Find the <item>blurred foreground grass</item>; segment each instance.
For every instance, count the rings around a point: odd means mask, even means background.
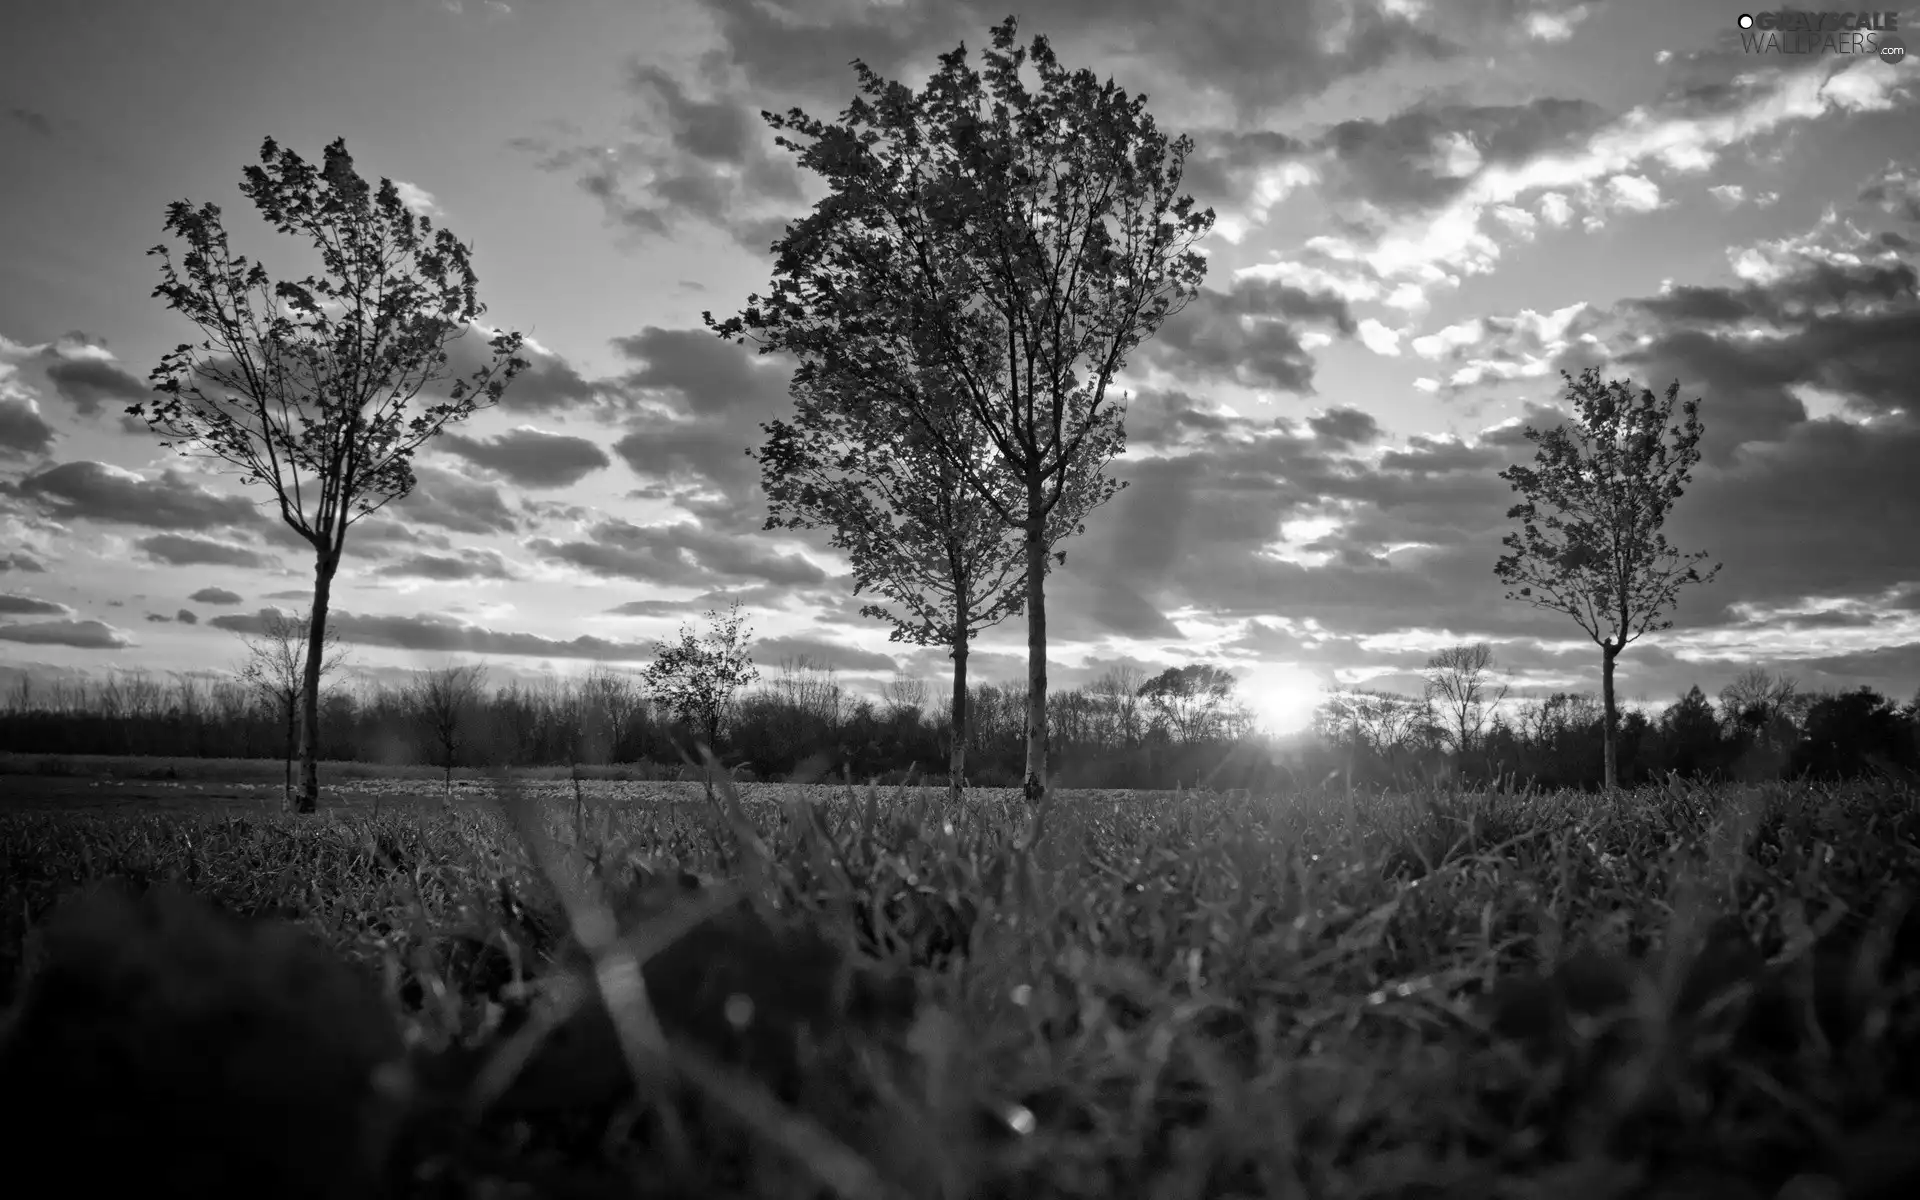
[[[1661,789],[1618,795],[1255,796],[1064,792],[1037,823],[1010,793],[972,793],[957,811],[931,789],[722,788],[717,801],[605,785],[505,787],[502,807],[470,785],[448,809],[342,807],[319,816],[0,812],[0,999],[16,1007],[0,1061],[17,1177],[59,1169],[63,1194],[192,1184],[199,1195],[1120,1196],[1892,1198],[1920,1191],[1920,796],[1899,786]]]

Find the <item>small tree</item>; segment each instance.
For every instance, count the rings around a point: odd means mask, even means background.
[[[1493,653],[1488,643],[1446,647],[1430,657],[1426,664],[1425,698],[1439,715],[1438,727],[1451,743],[1457,758],[1464,759],[1484,732],[1488,716],[1506,696],[1508,689],[1504,683],[1490,700],[1487,696]]]
[[[1513,588],[1506,596],[1568,614],[1603,650],[1603,780],[1609,791],[1617,788],[1615,662],[1623,648],[1646,633],[1672,627],[1661,615],[1674,604],[1681,584],[1710,582],[1720,565],[1702,575],[1694,565],[1707,557],[1705,550],[1684,556],[1669,545],[1660,529],[1700,457],[1697,444],[1703,431],[1697,398],[1682,405],[1684,424],[1671,424],[1680,384],[1672,383],[1662,400],[1645,388],[1636,396],[1627,381],[1602,381],[1597,369],[1588,368],[1578,379],[1562,372],[1574,410],[1571,422],[1543,433],[1528,426],[1524,435],[1538,446],[1535,468],[1513,465],[1499,475],[1526,499],[1509,510],[1508,518],[1522,521],[1521,530],[1502,539],[1509,552],[1498,560],[1494,574]]]
[[[517,356],[522,336],[504,331],[491,339],[492,361],[416,412],[411,404],[429,384],[446,379],[447,347],[483,314],[466,246],[405,207],[392,180],[383,178],[376,194],[356,172],[341,138],[327,146],[322,171],[267,138],[259,166],[246,167],[241,190],[279,232],[311,237],[327,276],[271,283],[264,267],[232,253],[217,205],[173,202],[164,227],[187,242],[182,281],[164,244],[148,252],[161,258],[164,281],[154,291],[210,335],[198,348],[182,343],[149,375],[157,395],[128,406],[175,450],[209,455],[242,469],[242,484],[268,484],[282,518],[316,553],[305,686],[303,772],[298,812],[314,812],[318,798],[319,676],[331,588],[351,525],[413,489],[412,457],[421,445],[446,426],[499,399],[509,381],[528,364]]]
[[[708,632],[697,639],[690,626],[682,626],[676,644],[656,643],[656,656],[643,675],[652,696],[705,742],[710,751],[718,746],[720,726],[730,710],[735,692],[760,678],[747,648],[750,634],[735,600],[724,618],[716,609],[707,611]]]
[[[451,800],[451,775],[480,702],[486,671],[484,664],[446,665],[418,676],[408,691],[410,706],[438,752],[445,774],[445,796]]]
[[[306,659],[312,648],[311,627],[307,617],[273,609],[263,612],[258,635],[241,635],[247,656],[237,675],[242,683],[271,707],[284,728],[285,794],[290,804],[293,798],[293,765],[297,743],[297,720],[306,687]],[[346,660],[336,630],[324,629],[320,643],[322,657],[318,675],[323,692]]]
[[[1023,536],[1028,634],[1025,794],[1036,805],[1044,795],[1047,757],[1045,577],[1055,510],[1080,487],[1089,511],[1117,488],[1101,471],[1124,448],[1123,403],[1109,388],[1128,355],[1196,292],[1207,264],[1192,247],[1214,220],[1178,193],[1190,139],[1168,140],[1137,98],[1086,70],[1068,72],[1041,37],[1021,51],[1012,17],[993,29],[983,75],[968,68],[964,46],[941,57],[941,67],[919,94],[855,62],[862,91],[833,125],[796,110],[767,122],[810,141],[778,140],[826,183],[831,193],[781,238],[772,295],[724,324],[707,323],[729,339],[752,333],[764,351],[788,351],[801,359],[796,384],[859,397],[862,379],[887,380],[890,404],[971,484],[1003,523]],[[977,428],[991,445],[998,471],[987,473],[977,447],[960,440]],[[1031,60],[1041,89],[1030,93],[1019,73]]]

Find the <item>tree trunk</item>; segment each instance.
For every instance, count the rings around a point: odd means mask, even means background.
[[[968,649],[966,626],[967,613],[958,611],[957,618],[958,639],[951,652],[954,663],[952,690],[952,725],[949,758],[949,789],[952,802],[957,806],[961,802],[962,780],[965,768],[968,715],[967,673]]]
[[[294,783],[293,766],[296,753],[298,732],[297,728],[298,698],[297,694],[287,694],[284,698],[285,717],[284,742],[283,746],[285,770],[285,781],[283,793],[283,801],[291,803],[294,793]]]
[[[1024,795],[1030,805],[1040,805],[1046,793],[1047,745],[1046,711],[1047,707],[1046,619],[1044,589],[1046,554],[1045,529],[1041,484],[1038,479],[1029,479],[1027,485],[1027,525],[1025,533],[1029,665]]]
[[[319,687],[323,663],[325,630],[331,582],[339,563],[338,555],[319,550],[316,557],[316,583],[313,603],[310,613],[308,647],[304,670],[304,702],[301,789],[294,808],[297,813],[310,814],[317,811],[320,725]]]
[[[1603,729],[1604,785],[1608,793],[1617,789],[1615,664],[1620,648],[1603,642]]]

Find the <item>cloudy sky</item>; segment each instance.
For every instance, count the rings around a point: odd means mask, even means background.
[[[1855,55],[1749,55],[1722,0],[1028,0],[1020,29],[1149,99],[1161,128],[1194,135],[1188,188],[1218,213],[1205,292],[1128,365],[1128,488],[1094,516],[1050,585],[1053,680],[1071,687],[1112,664],[1225,663],[1274,725],[1298,723],[1326,684],[1401,686],[1437,647],[1486,639],[1522,689],[1597,688],[1599,652],[1567,618],[1506,601],[1492,570],[1512,495],[1495,473],[1533,455],[1520,427],[1551,421],[1563,370],[1588,366],[1703,400],[1705,458],[1667,533],[1726,564],[1716,583],[1683,592],[1673,629],[1638,641],[1621,659],[1622,695],[1659,703],[1761,664],[1819,688],[1869,684],[1904,698],[1920,684],[1920,296],[1920,66]],[[230,668],[261,609],[299,610],[311,593],[311,553],[228,471],[171,453],[122,416],[163,352],[200,334],[151,295],[168,202],[219,203],[241,253],[303,275],[300,244],[266,229],[236,187],[268,135],[313,161],[340,135],[366,178],[386,177],[473,247],[489,322],[528,332],[534,365],[497,408],[449,431],[418,459],[418,491],[352,532],[332,605],[357,663],[376,674],[484,656],[496,678],[645,663],[653,641],[730,596],[749,607],[763,667],[806,654],[869,687],[898,669],[937,681],[945,655],[888,642],[823,539],[770,534],[750,444],[788,405],[782,368],[707,334],[699,313],[731,314],[768,281],[772,237],[820,196],[758,118],[762,108],[835,114],[856,92],[852,58],[918,87],[943,51],[983,45],[1006,0],[329,0],[101,0],[31,6],[9,20],[13,51],[0,81],[0,671],[200,670]],[[973,659],[978,678],[1017,679],[1024,640],[1018,620],[990,634]]]

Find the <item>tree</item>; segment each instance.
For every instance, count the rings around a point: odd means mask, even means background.
[[[916,719],[925,708],[927,701],[927,688],[926,681],[918,677],[908,675],[896,669],[894,675],[884,686],[883,695],[890,716],[897,719],[910,715]]]
[[[1349,748],[1349,777],[1352,770],[1352,750],[1361,750],[1397,774],[1405,755],[1416,752],[1436,740],[1432,711],[1424,700],[1388,691],[1358,688],[1328,695],[1314,711],[1314,732],[1326,742]]]
[[[735,600],[724,619],[716,609],[707,611],[708,632],[697,639],[689,626],[682,626],[677,644],[656,643],[656,658],[648,665],[643,678],[651,694],[679,720],[702,738],[709,750],[718,746],[720,726],[730,710],[735,691],[759,678],[746,645],[750,636]]]
[[[1208,664],[1190,664],[1182,667],[1169,667],[1139,687],[1138,693],[1184,745],[1210,737],[1232,696],[1236,681],[1231,671]]]
[[[307,680],[306,660],[312,649],[311,625],[307,615],[291,615],[276,608],[261,613],[261,628],[257,636],[242,635],[247,657],[238,674],[241,682],[272,706],[284,725],[285,794],[290,803],[293,798],[293,765],[297,741],[296,725]],[[321,686],[343,666],[345,657],[336,630],[325,629],[320,640],[321,661],[318,676]]]
[[[856,63],[862,93],[832,125],[795,110],[765,119],[776,129],[811,141],[778,140],[827,183],[830,194],[780,239],[772,293],[722,325],[705,318],[719,334],[797,356],[796,385],[866,402],[860,379],[885,379],[891,404],[1023,539],[1028,637],[1025,794],[1036,805],[1046,790],[1046,567],[1055,510],[1080,488],[1089,511],[1118,489],[1103,469],[1124,447],[1124,400],[1109,391],[1128,355],[1197,291],[1206,262],[1191,246],[1210,229],[1214,215],[1177,194],[1191,140],[1160,134],[1140,99],[1086,70],[1068,73],[1042,37],[1020,50],[1012,17],[993,29],[983,75],[968,68],[964,46],[942,57],[940,68],[919,94]],[[1038,93],[1029,92],[1018,72],[1030,60],[1041,79]],[[992,446],[991,457],[955,440],[978,432]]]
[[[861,613],[893,624],[889,640],[947,647],[952,661],[953,736],[949,748],[949,788],[957,802],[965,767],[967,654],[974,636],[1020,610],[1025,598],[1026,561],[1010,530],[978,491],[971,475],[945,459],[925,432],[898,415],[897,386],[876,374],[831,390],[820,384],[795,384],[795,419],[763,425],[769,437],[757,455],[771,508],[767,528],[832,528],[832,545],[851,558],[855,591],[876,590],[903,612],[878,604],[865,604]],[[954,433],[947,443],[975,455],[978,477],[997,482],[990,449],[976,433]],[[1051,521],[1057,536],[1063,526],[1076,525],[1091,493],[1083,488],[1072,491]],[[956,406],[947,415],[964,424],[968,415]]]
[[[1843,779],[1864,776],[1875,769],[1896,768],[1906,772],[1920,766],[1920,748],[1897,703],[1864,684],[1849,692],[1820,696],[1808,707],[1804,737],[1792,755],[1791,770],[1796,775],[1806,774],[1821,779]]]
[[[1513,588],[1506,596],[1567,614],[1603,649],[1603,779],[1608,790],[1617,788],[1615,662],[1622,649],[1645,633],[1672,627],[1660,614],[1674,604],[1682,583],[1707,583],[1719,573],[1719,564],[1702,576],[1695,564],[1707,557],[1705,550],[1684,556],[1669,545],[1661,528],[1700,457],[1697,444],[1703,431],[1697,398],[1683,404],[1684,424],[1670,425],[1679,388],[1677,380],[1661,399],[1645,388],[1636,396],[1627,381],[1602,381],[1597,369],[1588,368],[1577,380],[1563,371],[1574,412],[1570,423],[1542,432],[1527,426],[1525,436],[1537,445],[1536,467],[1513,465],[1499,475],[1526,498],[1506,514],[1522,522],[1521,532],[1507,534],[1494,574]]]
[[[376,194],[356,172],[341,138],[327,146],[322,171],[266,139],[259,166],[246,167],[240,190],[281,234],[306,234],[318,250],[326,276],[271,283],[263,266],[233,254],[216,205],[176,201],[168,207],[165,228],[186,241],[183,282],[164,244],[148,252],[161,258],[164,281],[153,291],[210,335],[197,347],[182,343],[149,375],[157,395],[128,406],[174,449],[214,457],[242,469],[242,484],[267,483],[282,519],[316,552],[305,687],[302,782],[297,811],[314,812],[318,798],[319,680],[331,588],[351,525],[412,490],[416,480],[410,462],[421,445],[446,426],[499,399],[509,381],[528,364],[517,356],[522,336],[504,331],[491,338],[492,360],[417,412],[412,403],[429,384],[446,379],[447,347],[483,314],[467,247],[405,207],[392,180],[383,178]]]
[[[1662,713],[1660,724],[1667,748],[1667,766],[1683,777],[1703,776],[1721,768],[1724,747],[1720,723],[1703,691],[1696,684]]]
[[[409,690],[410,705],[439,753],[445,773],[445,795],[451,800],[451,773],[464,743],[463,735],[481,700],[486,668],[482,664],[450,665],[427,671],[417,678]]]
[[[1099,699],[1124,747],[1130,749],[1139,743],[1143,731],[1140,716],[1140,691],[1145,682],[1144,671],[1127,664],[1117,664],[1095,679],[1088,690]]]
[[[1484,730],[1488,716],[1506,696],[1508,689],[1504,684],[1490,700],[1486,697],[1487,679],[1493,660],[1492,647],[1486,643],[1446,647],[1430,657],[1426,664],[1425,698],[1444,719],[1438,726],[1453,744],[1456,756],[1464,759]]]

